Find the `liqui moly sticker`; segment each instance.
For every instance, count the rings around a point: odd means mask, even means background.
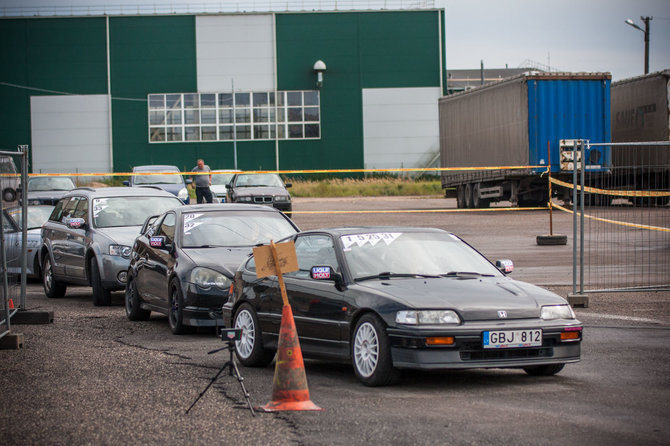
[[[321,266],[319,267],[313,267],[312,270],[312,277],[315,279],[330,279],[331,275],[331,268],[326,266]]]
[[[388,245],[394,242],[403,233],[390,233],[372,233],[343,236],[341,238],[345,250],[355,246],[361,247],[368,243],[373,246],[382,241]]]
[[[163,239],[164,240],[162,236],[159,236],[155,237],[151,237],[150,240],[150,246],[155,247],[161,247],[163,243]]]

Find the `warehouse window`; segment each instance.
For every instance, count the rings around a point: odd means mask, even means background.
[[[149,94],[148,102],[149,141],[153,143],[176,142],[250,140],[295,139],[320,139],[320,100],[318,91],[280,91],[276,92],[197,93]]]

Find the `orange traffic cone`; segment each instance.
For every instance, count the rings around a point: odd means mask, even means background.
[[[273,385],[272,401],[259,409],[267,412],[278,411],[314,411],[323,410],[310,400],[303,360],[292,312],[290,305],[284,305],[283,307]]]
[[[14,305],[13,300],[12,298],[9,298],[8,305],[10,310],[13,309],[15,309]]]

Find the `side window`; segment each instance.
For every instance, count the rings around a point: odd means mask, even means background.
[[[175,222],[176,218],[174,213],[168,213],[163,220],[160,226],[156,235],[161,236],[166,236],[166,243],[172,244],[174,242],[175,228]]]
[[[313,235],[311,236],[300,236],[296,239],[295,244],[296,254],[298,261],[299,270],[288,274],[297,277],[309,278],[312,266],[322,266],[327,265],[333,267],[334,270],[340,270],[337,261],[332,239],[328,236],[324,235]]]
[[[70,199],[69,198],[65,198],[60,200],[59,200],[56,205],[49,218],[50,222],[51,221],[61,222],[64,206],[68,203]]]
[[[78,204],[73,214],[73,217],[78,218],[83,218],[87,224],[88,222],[88,200],[84,198],[80,199]]]
[[[12,232],[16,232],[16,229],[9,220],[9,217],[8,219],[4,213],[2,216],[2,223],[3,231],[6,233]]]
[[[71,197],[69,201],[64,205],[63,210],[60,221],[65,223],[65,219],[69,218],[74,217],[74,213],[77,206],[80,200],[80,197]]]

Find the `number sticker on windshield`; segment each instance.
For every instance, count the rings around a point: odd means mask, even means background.
[[[204,214],[200,214],[191,213],[189,214],[183,214],[183,220],[184,224],[183,229],[185,235],[189,234],[191,230],[203,223],[201,222],[194,221],[199,217]]]
[[[94,199],[93,202],[93,214],[94,218],[97,218],[100,212],[108,207],[107,202],[108,198],[102,198],[98,199]]]
[[[368,243],[369,243],[373,246],[382,241],[389,245],[399,237],[403,233],[370,233],[366,234],[360,234],[344,236],[341,237],[345,251],[355,245],[361,247]]]

